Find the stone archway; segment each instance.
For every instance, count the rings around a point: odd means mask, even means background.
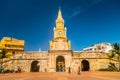
[[[64,72],[65,70],[65,58],[62,56],[58,56],[56,59],[56,72]]]
[[[30,72],[39,72],[40,65],[39,67],[38,63],[40,62],[36,61],[32,61],[31,66]]]
[[[82,71],[89,71],[90,67],[89,66],[89,62],[86,60],[82,60],[81,65]]]

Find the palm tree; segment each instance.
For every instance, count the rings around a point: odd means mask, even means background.
[[[7,53],[5,49],[1,49],[0,52],[1,65],[2,68],[3,60],[3,59],[7,57]]]
[[[112,58],[117,59],[117,63],[118,61],[119,63],[118,71],[120,71],[120,46],[118,43],[114,43],[113,46],[113,50],[111,51],[110,52],[108,55],[109,58]]]

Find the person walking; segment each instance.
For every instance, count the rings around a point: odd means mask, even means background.
[[[0,73],[2,73],[3,72],[3,68],[1,66],[0,68]]]
[[[78,68],[78,75],[80,75],[80,65]]]
[[[69,66],[68,71],[69,75],[71,72],[71,68]]]
[[[22,72],[21,71],[21,68],[18,66],[18,73]]]

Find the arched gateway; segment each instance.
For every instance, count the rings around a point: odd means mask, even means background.
[[[65,60],[63,56],[58,56],[56,59],[56,72],[64,72],[65,70]]]
[[[38,63],[40,62],[36,61],[32,61],[31,66],[30,72],[39,72],[40,65],[39,67]]]
[[[89,71],[90,67],[89,66],[89,62],[86,60],[82,60],[81,65],[82,71]]]

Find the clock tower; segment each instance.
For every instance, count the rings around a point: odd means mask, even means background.
[[[69,42],[66,36],[66,32],[67,30],[64,26],[64,19],[62,18],[62,14],[60,9],[59,8],[58,15],[58,16],[56,20],[56,27],[54,27],[54,37],[52,41],[50,41],[50,50],[71,50],[70,47],[71,46],[70,41]]]

